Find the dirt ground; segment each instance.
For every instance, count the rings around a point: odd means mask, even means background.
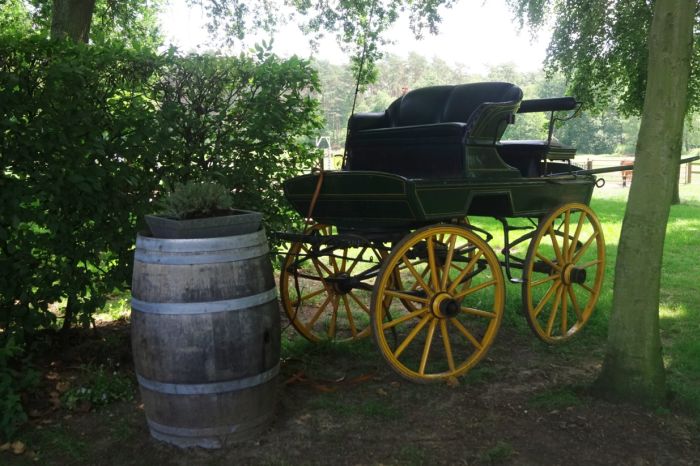
[[[120,401],[99,409],[85,406],[72,411],[49,401],[60,382],[76,383],[77,368],[86,363],[107,363],[133,378],[128,323],[117,323],[73,335],[72,341],[48,349],[42,369],[43,389],[30,400],[30,421],[19,436],[27,447],[22,455],[0,452],[0,464],[199,465],[328,465],[512,464],[533,465],[577,464],[594,465],[673,465],[700,464],[700,427],[697,418],[687,415],[671,401],[668,408],[652,410],[600,401],[586,393],[601,362],[600,340],[582,338],[565,346],[546,347],[525,331],[504,325],[487,358],[455,386],[445,384],[419,385],[403,381],[388,368],[368,340],[349,346],[319,350],[305,346],[283,361],[279,383],[277,413],[273,425],[259,438],[217,450],[179,449],[151,440],[136,387],[134,401]]]

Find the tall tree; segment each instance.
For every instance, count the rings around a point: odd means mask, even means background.
[[[680,159],[683,123],[687,110],[700,107],[700,46],[693,51],[693,43],[700,43],[700,34],[693,32],[693,25],[699,23],[700,7],[692,0],[630,0],[612,3],[607,1],[511,0],[521,18],[533,25],[541,24],[547,12],[554,12],[556,25],[548,55],[549,70],[559,70],[567,76],[578,97],[602,105],[618,102],[621,111],[631,113],[641,111],[642,119],[636,148],[635,181],[630,191],[619,244],[614,286],[613,311],[610,322],[606,358],[596,385],[602,394],[647,402],[657,402],[666,394],[658,315],[661,263],[667,222]]]
[[[665,377],[662,358],[658,310],[662,255],[671,198],[681,151],[684,118],[686,113],[693,37],[693,14],[697,4],[692,0],[656,0],[649,38],[649,53],[646,90],[636,153],[635,182],[631,187],[618,250],[613,300],[613,313],[610,320],[606,358],[598,382],[599,388],[605,393],[621,398],[634,398],[652,402],[661,400],[665,393]]]
[[[51,24],[51,38],[58,39],[67,37],[76,42],[88,42],[91,23],[95,5],[95,0],[53,0],[53,6]]]
[[[103,43],[115,40],[130,46],[140,45],[155,48],[163,42],[158,28],[157,15],[161,10],[165,0],[131,0],[127,2],[114,0],[4,0],[0,13],[0,34],[15,31],[25,34],[32,33],[44,34],[55,39],[68,38],[75,42]]]

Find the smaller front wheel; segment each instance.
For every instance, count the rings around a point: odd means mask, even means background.
[[[591,317],[601,291],[605,266],[605,247],[602,229],[598,219],[591,209],[583,204],[564,204],[541,220],[529,247],[525,262],[522,290],[523,309],[527,320],[534,333],[542,340],[549,343],[557,343],[568,339],[580,331]]]
[[[492,343],[502,320],[505,297],[505,283],[498,259],[486,242],[466,227],[458,225],[440,224],[419,229],[406,237],[394,247],[381,268],[372,296],[370,323],[375,341],[384,359],[401,376],[415,382],[435,381],[463,375],[483,357]]]

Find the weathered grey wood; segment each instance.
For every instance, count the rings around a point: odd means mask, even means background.
[[[196,446],[215,449],[227,442],[253,437],[271,422],[275,403],[276,377],[279,367],[280,341],[280,322],[273,275],[264,230],[252,234],[223,238],[187,240],[147,238],[137,241],[132,288],[132,342],[135,366],[148,423],[153,437],[183,447]],[[250,251],[258,251],[259,256],[251,257]]]

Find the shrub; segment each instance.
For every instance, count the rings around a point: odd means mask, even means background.
[[[86,326],[109,292],[128,286],[134,238],[143,214],[154,211],[151,201],[160,191],[181,181],[215,179],[231,191],[235,207],[265,212],[269,231],[287,227],[293,217],[281,194],[281,181],[311,165],[316,154],[308,142],[320,126],[317,103],[312,97],[319,83],[310,63],[296,58],[281,60],[260,47],[256,57],[178,56],[170,51],[162,55],[127,49],[119,45],[89,46],[41,39],[1,36],[0,41],[0,157],[4,171],[0,172],[0,331],[14,334],[21,340],[25,331],[56,325],[56,316],[48,307],[63,302],[65,328],[77,320]]]
[[[189,219],[213,216],[231,209],[232,201],[228,189],[218,183],[208,182],[177,183],[174,189],[157,202],[160,206],[159,215],[174,219]]]
[[[16,344],[14,338],[6,338],[0,347],[0,443],[11,440],[18,428],[27,418],[21,402],[21,393],[37,386],[39,381],[38,372],[32,368],[27,358],[23,356],[23,349]]]

